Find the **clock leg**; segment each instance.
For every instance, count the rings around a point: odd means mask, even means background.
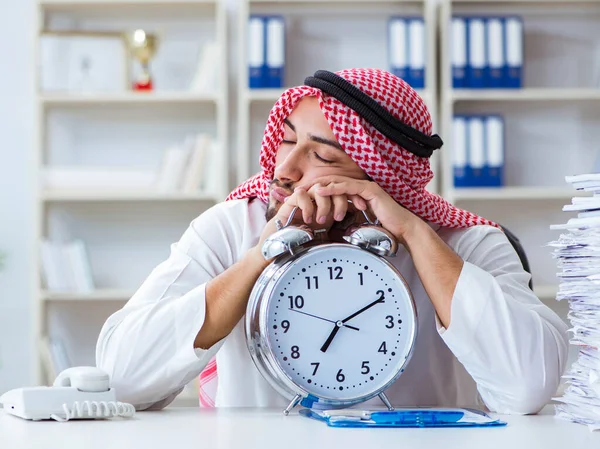
[[[386,395],[383,392],[378,395],[379,397],[388,409],[388,410],[393,411],[394,409]]]
[[[299,403],[302,398],[302,396],[300,395],[296,395],[285,410],[283,411],[284,415],[289,415],[289,412]]]

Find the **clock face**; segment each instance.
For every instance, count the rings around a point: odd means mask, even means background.
[[[293,262],[273,286],[267,310],[267,322],[271,349],[281,369],[298,385],[308,392],[318,397],[335,400],[353,400],[369,396],[386,385],[403,369],[414,343],[415,312],[410,294],[402,278],[381,258],[351,245],[318,246]]]

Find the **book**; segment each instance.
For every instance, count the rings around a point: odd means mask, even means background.
[[[486,57],[485,34],[485,20],[482,18],[471,17],[467,19],[468,35],[468,48],[467,53],[468,57],[467,72],[467,82],[469,88],[483,88],[487,87],[487,81],[485,77],[486,71]]]
[[[195,70],[194,75],[189,87],[190,91],[208,93],[215,92],[218,88],[219,58],[222,53],[219,46],[216,42],[210,42],[202,46],[202,50]]]
[[[452,153],[453,159],[453,177],[454,187],[500,187],[504,185],[505,145],[505,131],[504,118],[499,115],[456,115],[453,119],[452,131],[453,141]]]
[[[283,16],[270,16],[264,18],[265,22],[266,38],[266,67],[264,75],[266,77],[263,82],[263,86],[269,88],[282,88],[284,84],[285,75],[284,71],[285,67],[285,22]]]
[[[205,172],[208,168],[206,162],[211,144],[211,138],[206,134],[199,134],[194,140],[194,145],[190,157],[190,161],[187,168],[182,185],[182,191],[186,193],[193,193],[202,190],[203,183],[205,176]]]
[[[177,143],[172,145],[165,150],[162,162],[160,166],[156,181],[156,190],[161,193],[172,193],[180,191],[182,184],[185,171],[191,154],[191,150],[194,144],[194,137],[188,136],[183,143]]]
[[[425,31],[424,20],[421,18],[413,18],[408,21],[408,37],[409,48],[408,55],[408,81],[411,86],[416,89],[423,89],[425,86],[425,51],[426,47],[425,42]]]
[[[78,239],[68,242],[57,242],[43,239],[40,244],[41,258],[40,256],[41,268],[41,272],[46,289],[51,292],[78,293],[88,293],[94,290],[95,287],[88,255],[83,241]]]
[[[263,16],[253,15],[249,17],[248,30],[247,50],[248,58],[248,84],[249,88],[262,88],[266,87],[265,83],[266,75],[266,28]]]
[[[388,58],[391,73],[404,80],[408,80],[408,44],[407,23],[407,19],[400,17],[390,17],[388,24]]]
[[[467,88],[467,23],[464,17],[453,17],[451,24],[451,53],[452,75],[452,80],[453,88]]]

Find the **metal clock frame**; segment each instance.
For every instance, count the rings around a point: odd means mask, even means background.
[[[295,383],[280,365],[274,355],[274,351],[268,337],[267,311],[275,286],[279,280],[288,270],[292,264],[308,254],[338,247],[352,247],[358,250],[365,251],[357,246],[343,243],[329,243],[312,246],[304,246],[279,256],[265,269],[255,284],[250,296],[246,313],[245,328],[247,345],[253,361],[259,371],[275,390],[292,401],[284,411],[285,415],[304,398],[313,399],[313,403],[324,404],[333,408],[346,407],[369,400],[377,395],[391,411],[393,408],[384,392],[395,382],[402,373],[413,355],[418,330],[417,313],[416,307],[412,293],[401,273],[388,261],[382,257],[369,251],[377,257],[393,271],[403,284],[408,295],[413,324],[410,339],[410,347],[405,359],[395,375],[382,387],[377,389],[373,392],[350,400],[341,400],[329,397],[313,395]]]

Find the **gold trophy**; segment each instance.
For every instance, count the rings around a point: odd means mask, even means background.
[[[156,35],[150,34],[140,28],[127,35],[127,41],[130,53],[134,57],[140,62],[142,73],[132,81],[132,89],[136,91],[149,91],[153,90],[153,83],[150,71],[150,61],[156,52],[158,43],[158,39]]]

